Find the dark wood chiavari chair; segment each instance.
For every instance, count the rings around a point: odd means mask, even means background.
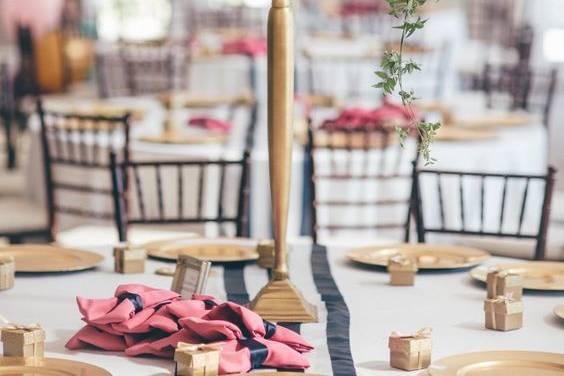
[[[118,52],[104,52],[96,56],[96,64],[97,80],[99,96],[103,98],[119,96],[135,96],[155,94],[175,90],[186,89],[186,67],[189,59],[187,46],[181,44],[170,43],[165,45],[139,44],[123,44],[118,47]]]
[[[420,169],[414,162],[413,169],[412,207],[416,224],[418,242],[425,242],[427,233],[476,236],[480,237],[487,236],[499,238],[530,239],[537,241],[534,250],[534,258],[538,260],[544,259],[546,246],[551,204],[556,171],[553,167],[549,167],[546,175],[528,175],[468,172]],[[544,191],[540,216],[536,231],[525,232],[524,225],[531,188],[534,182],[544,183]],[[486,228],[485,221],[486,214],[491,208],[486,206],[488,181],[498,180],[503,182],[499,200],[494,201],[500,203],[499,220],[496,226]],[[523,182],[524,185],[516,229],[506,226],[507,219],[508,193],[510,182]],[[434,204],[433,209],[438,209],[440,225],[427,226],[425,217],[426,209],[430,203],[423,201],[422,188],[429,188],[436,192],[438,207]],[[476,179],[476,193],[471,197],[479,197],[479,200],[474,200],[479,217],[471,224],[466,210],[469,206],[468,197],[468,186],[464,184],[465,179]],[[457,189],[458,200],[447,200],[447,187],[443,180],[447,177],[456,179],[458,183],[450,184],[450,193]],[[453,219],[448,220],[445,213],[448,209],[446,205],[455,205],[458,209],[458,227]],[[435,187],[430,188],[432,179]],[[424,179],[428,185],[424,185]]]
[[[520,64],[515,66],[494,66],[487,64],[484,69],[483,77],[484,89],[486,94],[488,107],[493,108],[502,108],[510,110],[523,110],[534,113],[540,114],[544,125],[548,127],[553,103],[558,80],[558,73],[557,69],[553,69],[547,72],[539,70],[535,70],[529,66]]]
[[[187,9],[187,16],[188,34],[195,36],[207,30],[218,30],[246,32],[257,36],[266,35],[266,18],[267,8],[242,6],[224,6],[219,8],[215,7],[214,8],[208,7],[201,3],[200,4],[192,3]]]
[[[413,148],[400,147],[395,130],[376,129],[372,130],[367,128],[347,131],[327,131],[313,130],[310,122],[306,151],[307,155],[309,174],[307,178],[310,194],[309,202],[311,213],[311,234],[315,243],[319,240],[320,231],[326,230],[332,233],[339,231],[402,231],[403,240],[408,241],[410,236],[410,181],[409,162],[417,157],[417,142],[413,142]],[[362,192],[372,189],[368,184],[383,185],[397,183],[406,188],[405,197],[372,197],[360,200],[341,195],[336,199],[319,197],[318,185],[323,182],[353,183],[363,186]],[[395,209],[405,206],[405,217],[395,223],[385,223],[384,215],[376,214],[375,219],[381,221],[373,223],[332,224],[321,222],[320,208],[346,210],[347,215],[369,208],[378,210]],[[326,158],[322,161],[316,161],[319,152],[326,153]],[[370,158],[370,153],[378,150],[379,156],[375,160]],[[317,163],[324,163],[330,166],[320,171]],[[360,158],[354,159],[353,153],[361,154]],[[389,190],[397,192],[397,186]],[[339,189],[331,187],[331,191]]]
[[[9,74],[7,65],[3,62],[0,66],[0,121],[4,129],[4,138],[6,154],[6,167],[13,170],[16,166],[16,129],[14,129],[15,101],[13,94],[13,89],[11,83],[11,79]]]
[[[129,146],[130,136],[129,114],[119,117],[92,116],[52,111],[44,109],[42,102],[37,100],[37,109],[41,125],[41,134],[47,195],[48,221],[52,239],[57,229],[57,214],[61,214],[98,220],[114,220],[114,213],[95,210],[72,204],[72,199],[58,199],[58,193],[63,192],[79,195],[94,195],[107,198],[111,207],[112,190],[110,184],[103,188],[100,184],[93,184],[75,179],[70,183],[67,178],[67,174],[57,174],[56,169],[62,168],[66,171],[97,173],[108,177],[107,182],[110,183],[108,154],[103,152],[108,148],[119,153],[119,157],[125,162],[129,160],[130,154]]]
[[[515,0],[499,0],[495,1],[481,0],[469,0],[465,2],[465,9],[468,22],[469,34],[472,39],[480,40],[488,44],[494,44],[509,47],[513,45],[514,38],[516,31],[516,20],[518,15]]]
[[[132,225],[167,225],[216,223],[224,231],[226,223],[234,225],[236,236],[248,236],[249,152],[245,151],[242,159],[234,160],[153,161],[117,163],[115,152],[110,155],[113,187],[113,197],[115,209],[115,220],[121,241],[127,240],[127,229]],[[205,201],[214,189],[206,183],[208,174],[212,174],[214,169],[219,172],[217,188],[217,206],[212,214],[208,213]],[[227,179],[234,174],[239,174],[239,187],[228,186]],[[170,187],[176,183],[175,195],[165,195],[165,189]],[[187,179],[184,174],[195,171],[198,175],[193,179]],[[185,200],[188,193],[195,193],[195,200]],[[163,178],[164,173],[172,173],[175,177]],[[129,183],[130,196],[125,189],[127,180]],[[146,191],[153,187],[154,194]],[[150,201],[149,196],[156,199]],[[152,202],[157,207],[151,207]],[[190,188],[188,183],[193,183]]]

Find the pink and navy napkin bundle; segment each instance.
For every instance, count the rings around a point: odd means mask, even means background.
[[[77,297],[78,308],[86,325],[71,338],[66,345],[67,349],[75,350],[87,348],[95,348],[108,351],[122,351],[129,356],[151,355],[172,359],[177,342],[217,344],[221,347],[220,364],[220,374],[240,373],[263,367],[302,370],[310,366],[303,354],[314,349],[301,336],[286,328],[263,320],[259,315],[240,305],[229,302],[222,303],[209,296],[194,296],[192,300],[182,300],[179,294],[171,291],[158,289],[136,284],[118,286],[114,297],[105,299],[89,299]]]
[[[229,55],[230,54],[237,54],[250,56],[255,57],[266,55],[267,51],[267,42],[265,38],[261,37],[246,36],[226,41],[223,44],[223,54]]]
[[[203,116],[198,117],[193,117],[188,121],[188,125],[190,126],[202,128],[215,132],[222,133],[229,133],[233,127],[232,123],[225,121],[209,117]]]
[[[327,120],[321,125],[321,129],[329,131],[339,131],[369,129],[382,129],[389,125],[407,126],[415,120],[421,117],[420,113],[415,108],[408,108],[400,104],[396,104],[385,98],[382,106],[376,109],[356,108],[344,109],[337,118]]]

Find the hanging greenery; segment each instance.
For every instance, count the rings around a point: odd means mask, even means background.
[[[402,103],[411,113],[411,120],[407,127],[396,127],[402,146],[410,131],[416,129],[420,138],[420,152],[427,165],[435,162],[431,155],[431,146],[433,139],[441,125],[440,123],[433,123],[418,119],[413,110],[412,104],[417,98],[413,90],[404,87],[403,77],[421,69],[420,65],[411,59],[407,60],[403,56],[405,42],[417,31],[423,29],[427,21],[417,15],[418,11],[428,0],[386,0],[390,8],[390,15],[401,21],[401,25],[394,27],[402,31],[399,51],[386,51],[382,59],[380,69],[376,74],[380,80],[374,87],[382,89],[387,94],[391,95],[397,91]]]

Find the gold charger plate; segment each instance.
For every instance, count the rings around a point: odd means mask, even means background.
[[[536,122],[535,118],[529,115],[521,114],[515,114],[507,113],[509,114],[486,115],[481,117],[458,119],[453,120],[453,125],[457,127],[472,129],[478,129],[498,127],[507,127],[524,125]]]
[[[459,269],[474,266],[486,260],[490,257],[489,253],[478,249],[466,247],[446,245],[420,244],[396,244],[398,245],[364,247],[348,251],[346,255],[351,260],[363,264],[387,267],[389,258],[395,255],[400,254],[416,259],[418,264],[419,269],[438,270],[447,269]]]
[[[148,253],[152,252],[157,251],[164,246],[177,242],[182,241],[199,238],[199,235],[192,233],[187,233],[183,235],[175,237],[171,237],[164,239],[148,242],[141,245],[141,248],[145,249]]]
[[[159,135],[153,135],[143,136],[139,137],[139,140],[145,142],[165,144],[199,144],[224,143],[227,139],[229,135],[221,134],[197,135],[187,135],[179,133],[165,132]]]
[[[436,140],[443,141],[473,141],[488,140],[492,139],[496,137],[496,133],[492,131],[479,129],[468,129],[460,128],[452,126],[442,126],[438,131],[435,137]]]
[[[509,264],[496,265],[497,268],[519,274],[523,277],[523,288],[529,290],[552,291],[564,291],[564,262],[548,262],[538,261],[536,262],[529,262]],[[473,269],[470,273],[473,278],[486,283],[488,268],[478,267]]]
[[[71,249],[48,245],[35,245],[27,244],[25,245],[18,245],[0,248],[0,254],[9,255],[14,256],[16,272],[34,273],[53,272],[67,272],[84,270],[92,268],[103,261],[104,257],[96,253],[75,249]]]
[[[0,375],[21,376],[27,375],[44,376],[111,376],[111,373],[99,367],[85,363],[73,361],[65,359],[41,358],[28,358],[6,357],[0,357]]]
[[[457,355],[445,358],[433,363],[428,370],[429,376],[553,376],[564,375],[564,354],[520,351],[496,351],[494,352],[481,352]]]
[[[564,305],[560,305],[555,308],[554,311],[555,316],[563,320],[564,320]]]
[[[155,258],[170,260],[176,260],[179,254],[186,254],[199,259],[214,262],[234,262],[249,261],[258,259],[259,255],[256,249],[257,245],[256,241],[252,239],[240,238],[229,238],[207,239],[197,238],[199,239],[189,239],[181,241],[173,241],[154,249],[148,250],[148,255]]]

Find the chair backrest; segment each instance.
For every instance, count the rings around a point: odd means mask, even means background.
[[[266,30],[267,8],[261,7],[250,7],[242,5],[217,7],[210,6],[206,6],[204,2],[192,2],[188,5],[187,12],[187,16],[188,34],[194,36],[206,30],[217,30],[246,31],[255,35],[266,35]]]
[[[7,64],[3,61],[0,65],[0,127],[4,127],[4,138],[6,153],[6,161],[8,170],[16,167],[16,131],[13,126],[15,106],[15,100],[12,82]]]
[[[410,162],[417,157],[417,141],[409,139],[405,148],[400,145],[397,135],[393,129],[379,129],[373,130],[366,128],[353,131],[329,131],[312,129],[310,120],[307,146],[308,162],[306,175],[310,194],[309,201],[311,213],[311,233],[313,240],[317,243],[323,230],[331,235],[337,232],[355,233],[379,231],[401,231],[402,240],[409,240],[410,214]]]
[[[516,5],[516,0],[498,0],[494,1],[484,0],[469,0],[465,2],[465,9],[468,21],[469,34],[472,39],[480,40],[489,44],[495,44],[510,47],[513,43],[516,30],[516,25],[520,17],[519,13],[520,9]]]
[[[155,94],[175,90],[185,89],[186,85],[188,54],[187,46],[172,44],[161,45],[143,44],[122,44],[117,47],[117,52],[109,51],[97,55],[96,62],[97,79],[99,96],[103,98],[118,96],[135,96]]]
[[[106,196],[110,208],[112,194],[109,170],[108,149],[118,152],[120,160],[129,161],[129,147],[130,137],[129,114],[119,117],[92,116],[66,112],[60,112],[45,110],[40,99],[37,100],[37,107],[41,128],[41,139],[43,154],[49,222],[49,226],[53,236],[57,227],[56,213],[95,219],[110,220],[114,219],[114,213],[110,211],[100,211],[85,207],[80,199],[83,195]],[[59,192],[67,192],[69,198],[64,200],[57,197]]]
[[[548,127],[558,79],[558,73],[557,69],[552,69],[548,71],[535,70],[527,65],[505,66],[494,66],[487,64],[484,69],[484,88],[486,95],[488,108],[503,108],[511,110],[525,110],[531,112],[540,114],[544,125]]]
[[[555,178],[555,168],[549,167],[546,175],[530,175],[487,173],[421,169],[414,162],[413,169],[412,209],[413,208],[419,242],[425,242],[427,233],[480,236],[489,236],[502,238],[529,239],[536,240],[534,259],[544,259],[551,201]],[[536,211],[528,208],[536,205],[540,209]],[[428,224],[431,220],[438,223]],[[540,198],[540,202],[534,202]]]
[[[167,225],[216,223],[222,231],[227,223],[235,226],[235,236],[248,236],[249,152],[245,151],[242,159],[232,160],[150,161],[118,163],[115,153],[110,155],[113,187],[113,194],[115,210],[115,220],[121,241],[127,240],[127,230],[129,225]],[[129,192],[124,188],[129,180]]]

